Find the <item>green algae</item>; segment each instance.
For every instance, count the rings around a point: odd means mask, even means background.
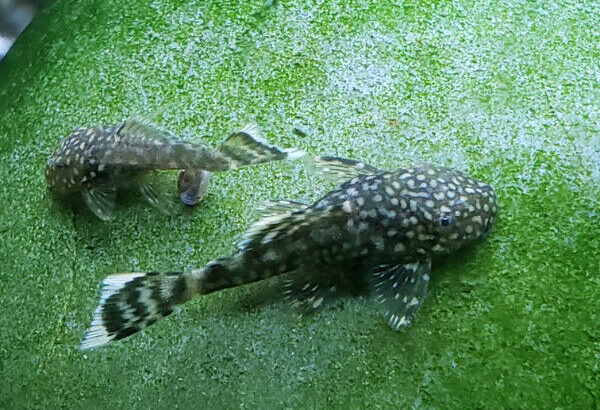
[[[546,407],[597,408],[600,388],[600,263],[598,259],[600,147],[598,7],[592,2],[466,1],[385,3],[339,1],[322,3],[292,2],[58,1],[33,22],[0,66],[0,234],[0,329],[0,407],[187,407],[201,405],[214,408],[334,407],[533,408]],[[104,225],[84,209],[69,213],[50,207],[43,177],[45,158],[74,126],[116,122],[133,115],[149,116],[179,134],[216,145],[231,131],[251,119],[260,123],[270,141],[316,153],[351,156],[384,168],[395,168],[423,160],[459,168],[495,185],[501,206],[496,228],[477,248],[436,262],[428,300],[414,324],[400,334],[390,331],[367,298],[346,299],[316,315],[298,319],[280,299],[281,283],[273,280],[200,298],[137,337],[85,354],[77,348],[99,296],[99,283],[107,274],[135,270],[183,270],[234,251],[234,242],[255,217],[251,209],[270,198],[314,199],[327,188],[306,174],[301,164],[271,164],[213,177],[209,195],[195,212],[165,217],[132,198],[124,199],[115,222]]]

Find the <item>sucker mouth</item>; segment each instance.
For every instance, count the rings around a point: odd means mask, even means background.
[[[191,188],[186,191],[181,193],[180,194],[180,198],[183,203],[188,206],[193,206],[197,205],[200,201],[201,197],[199,192],[198,189]]]

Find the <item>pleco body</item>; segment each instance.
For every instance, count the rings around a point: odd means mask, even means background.
[[[312,205],[289,201],[278,201],[265,211],[263,217],[251,227],[239,245],[239,251],[231,256],[210,261],[204,268],[184,273],[132,273],[110,276],[105,280],[102,298],[81,347],[90,348],[133,334],[172,312],[173,307],[197,296],[283,274],[289,274],[286,292],[296,305],[306,310],[318,308],[343,285],[360,283],[372,287],[391,327],[397,330],[409,324],[423,302],[427,291],[432,258],[452,252],[486,235],[493,224],[497,211],[496,196],[492,187],[455,170],[425,164],[389,172],[353,160],[331,157],[320,157],[315,160],[318,173],[345,182]]]

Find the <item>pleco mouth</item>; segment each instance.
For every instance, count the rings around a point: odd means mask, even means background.
[[[193,187],[182,193],[181,192],[180,197],[181,201],[186,205],[191,206],[197,205],[200,201],[200,193],[198,189]]]

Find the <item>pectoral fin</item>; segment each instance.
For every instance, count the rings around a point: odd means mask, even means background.
[[[336,295],[338,291],[336,279],[326,274],[321,275],[309,274],[296,271],[292,275],[284,284],[284,292],[286,300],[296,309],[304,314],[308,314],[319,309]]]
[[[111,221],[114,217],[114,212],[116,201],[116,186],[112,185],[101,185],[83,189],[83,196],[84,200],[92,212],[98,217],[104,221]]]
[[[318,176],[326,180],[331,181],[339,185],[359,175],[372,175],[383,172],[377,168],[355,160],[345,158],[326,156],[319,156],[308,162],[309,167],[313,168],[308,172],[313,172]]]
[[[153,138],[165,141],[178,140],[170,132],[159,128],[159,127],[151,123],[138,118],[132,118],[124,121],[120,128],[119,127],[118,135],[124,136],[128,138],[137,138],[141,137],[146,138]]]
[[[169,214],[174,213],[177,209],[177,201],[175,196],[171,195],[173,191],[173,186],[175,183],[174,178],[166,173],[149,173],[138,178],[139,189],[141,194],[148,203],[157,210],[162,213]]]
[[[427,292],[428,283],[430,278],[431,261],[427,260],[408,264],[382,267],[372,274],[373,286],[379,302],[384,309],[386,319],[387,319],[389,326],[396,330],[408,325],[416,314],[423,302]]]

